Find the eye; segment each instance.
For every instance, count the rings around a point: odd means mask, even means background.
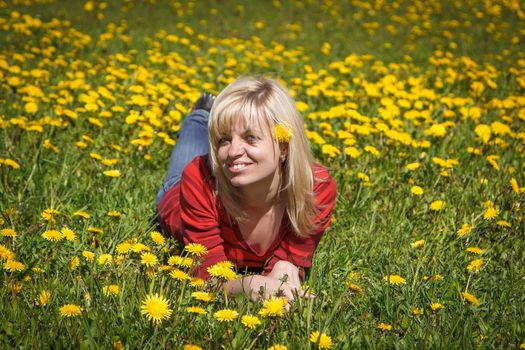
[[[218,141],[219,146],[225,145],[230,142],[231,138],[227,136],[222,136],[224,137],[221,137]]]
[[[252,144],[258,141],[259,138],[258,137],[254,135],[249,134],[245,136],[246,143],[247,142],[249,143]]]

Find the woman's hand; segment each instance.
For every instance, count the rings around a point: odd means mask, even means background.
[[[299,270],[296,266],[291,263],[287,261],[278,261],[274,266],[273,270],[267,275],[269,276],[282,281],[299,290],[301,287],[300,283]]]
[[[287,298],[291,301],[293,301],[296,295],[300,297],[309,298],[315,298],[315,295],[307,293],[302,289],[301,284],[301,280],[299,276],[299,271],[298,267],[291,263],[287,261],[278,261],[274,266],[273,270],[268,274],[269,277],[273,277],[285,282],[291,288],[291,292],[292,298]]]
[[[304,292],[301,287],[298,268],[294,265],[285,261],[279,261],[274,266],[273,270],[267,276],[259,275],[248,276],[240,279],[228,282],[226,288],[229,294],[237,294],[243,292],[250,296],[252,300],[256,301],[262,298],[266,299],[276,295],[285,297],[290,302],[294,301],[297,296],[309,298],[314,298],[315,296]]]

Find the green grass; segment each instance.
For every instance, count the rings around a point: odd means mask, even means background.
[[[264,349],[283,343],[290,349],[315,349],[309,334],[318,330],[330,336],[335,349],[366,348],[519,348],[525,341],[525,263],[524,188],[525,102],[524,11],[506,2],[348,2],[342,1],[238,2],[112,1],[87,13],[83,1],[2,1],[0,9],[0,229],[14,228],[17,238],[0,235],[0,348],[179,348],[192,343],[207,349]],[[251,331],[238,320],[224,324],[214,319],[213,313],[227,306],[242,314],[257,314],[262,306],[241,296],[227,301],[220,290],[214,303],[205,304],[190,297],[197,288],[174,280],[157,265],[151,278],[136,252],[118,256],[117,245],[129,240],[147,244],[163,265],[182,250],[172,239],[160,247],[149,238],[156,225],[154,204],[180,120],[203,90],[220,91],[231,79],[243,74],[263,74],[282,79],[298,100],[306,103],[305,125],[341,152],[331,157],[312,137],[312,148],[317,159],[328,167],[339,188],[333,222],[320,243],[307,282],[318,298],[298,301],[284,318],[261,318],[262,323]],[[140,305],[149,293],[158,293],[169,299],[173,314],[156,327],[141,314]],[[41,236],[46,230],[68,227],[77,232],[75,241],[49,242]],[[79,317],[61,318],[59,308],[68,303],[83,307]],[[354,158],[344,149],[351,144],[336,132],[349,131],[360,154]],[[433,157],[458,160],[445,175]],[[59,211],[55,222],[45,221],[40,214],[49,207]],[[404,277],[406,284],[389,285],[384,277],[393,274]],[[206,315],[189,314],[185,308],[197,304],[208,310]],[[468,271],[467,266],[476,258],[484,259],[480,272]],[[483,218],[490,200],[499,213],[494,219]],[[118,295],[105,296],[102,287],[111,284],[119,285]],[[483,124],[492,130],[487,143],[476,133]],[[110,253],[115,261],[103,267],[97,263],[100,255]],[[52,293],[48,305],[39,305],[38,298],[43,289]],[[479,305],[470,304],[461,294],[467,290],[479,300]],[[19,272],[6,268],[13,259],[25,265]],[[429,205],[436,200],[444,200],[445,208],[434,212]],[[94,153],[105,159],[118,158],[118,163],[107,167]],[[113,179],[102,172],[117,168],[122,175]],[[473,228],[461,238],[457,233],[464,223]],[[421,197],[410,193],[414,184],[423,187]],[[94,263],[83,258],[83,251],[95,252]],[[31,100],[39,106],[35,113],[24,109]],[[432,134],[432,125],[442,125],[444,134]],[[144,106],[133,102],[133,94],[144,97]],[[480,247],[482,256],[465,251],[469,247]],[[78,256],[80,265],[72,270],[68,262]],[[75,111],[78,118],[67,117],[60,109]],[[119,219],[106,215],[113,209],[123,214]],[[418,170],[407,170],[407,164],[420,162]],[[40,88],[42,95],[27,90],[28,85]],[[445,308],[432,311],[431,303],[441,303]],[[377,157],[366,150],[369,145],[379,150]],[[497,168],[486,159],[497,154]],[[5,162],[6,158],[20,164],[19,170]],[[392,326],[391,330],[379,330],[380,322]],[[330,43],[331,51],[322,53],[323,43]],[[80,210],[90,214],[88,219],[74,214]],[[412,243],[424,239],[423,247],[413,248]],[[112,98],[99,90],[102,85],[111,92]],[[88,102],[98,103],[97,110],[89,110]],[[89,232],[90,226],[100,228],[104,233]],[[8,260],[7,249],[17,255]],[[88,93],[99,92],[89,101]]]

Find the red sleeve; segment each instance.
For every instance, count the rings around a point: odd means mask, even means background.
[[[224,249],[219,223],[219,215],[212,189],[213,187],[213,181],[207,163],[207,157],[197,157],[186,167],[182,175],[180,193],[181,217],[181,223],[183,243],[186,245],[190,243],[199,243],[203,245],[208,249],[208,253],[204,258],[204,260],[198,272],[199,277],[204,278],[209,278],[206,268],[220,261],[227,260]]]
[[[283,239],[280,245],[275,251],[273,256],[265,268],[265,274],[270,273],[276,262],[283,260],[291,262],[298,267],[309,268],[311,264],[314,253],[321,238],[330,223],[335,202],[336,194],[336,186],[335,182],[326,169],[317,165],[314,170],[314,175],[317,180],[314,186],[316,205],[318,212],[316,218],[317,228],[307,237],[301,237],[291,232]],[[302,269],[300,269],[302,279]]]

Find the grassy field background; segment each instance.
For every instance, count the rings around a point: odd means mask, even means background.
[[[523,218],[525,183],[524,161],[525,131],[525,10],[519,1],[194,1],[0,1],[0,348],[147,348],[226,349],[473,348],[525,348],[525,229]],[[190,254],[170,239],[163,240],[156,232],[154,203],[181,120],[204,90],[216,93],[236,77],[249,74],[280,78],[298,101],[316,158],[329,168],[339,187],[333,223],[319,245],[307,284],[318,298],[298,301],[286,315],[259,313],[271,306],[249,301],[243,296],[228,301],[222,292],[184,275]],[[161,306],[148,309],[147,299],[158,294]],[[261,323],[250,326],[245,315],[253,315]],[[146,317],[159,310],[157,324]]]

